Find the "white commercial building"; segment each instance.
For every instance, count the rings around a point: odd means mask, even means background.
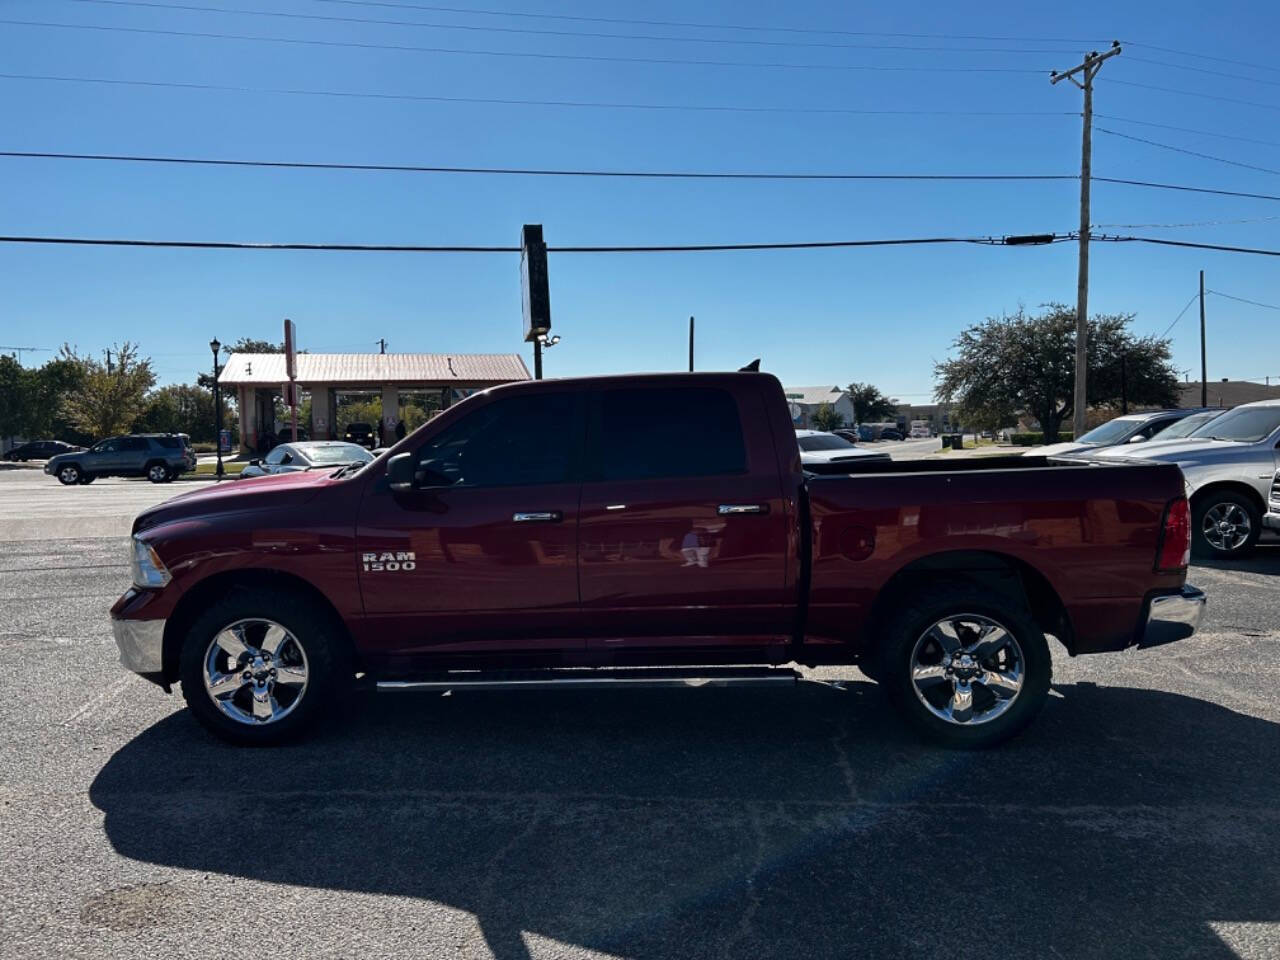
[[[855,411],[847,389],[836,386],[812,386],[808,387],[784,387],[784,393],[788,402],[794,426],[805,428],[810,428],[812,414],[823,404],[829,404],[833,410],[842,417],[846,425],[853,425],[855,421]]]

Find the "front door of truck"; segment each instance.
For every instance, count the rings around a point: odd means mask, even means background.
[[[741,386],[661,386],[597,390],[589,403],[588,445],[580,517],[579,576],[589,648],[673,646],[756,646],[785,640],[794,611],[786,585],[788,526],[773,442],[763,401],[753,380]]]
[[[361,647],[385,653],[469,653],[579,649],[583,646],[577,580],[577,531],[581,453],[585,427],[581,390],[526,392],[478,399],[413,451],[420,479],[414,491],[391,492],[384,476],[372,484],[361,504],[357,534],[359,574],[366,618]]]

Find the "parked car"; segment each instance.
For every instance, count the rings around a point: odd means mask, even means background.
[[[1139,459],[1177,464],[1184,474],[1193,514],[1193,542],[1198,552],[1221,559],[1240,557],[1251,551],[1259,537],[1275,471],[1280,464],[1280,400],[1268,400],[1238,406],[1211,418],[1183,439],[1100,451],[1096,459],[1104,461],[1129,461]]]
[[[767,374],[743,372],[530,381],[490,388],[455,405],[417,431],[405,449],[368,464],[211,486],[147,509],[134,522],[130,544],[133,584],[110,610],[123,665],[168,688],[177,681],[194,716],[215,734],[237,743],[275,744],[313,728],[358,674],[374,689],[456,691],[545,683],[636,685],[797,680],[787,664],[859,664],[913,727],[945,744],[978,748],[1012,735],[1029,723],[1048,697],[1051,665],[1047,633],[1074,655],[1160,645],[1194,633],[1205,595],[1186,585],[1190,517],[1176,465],[1017,459],[866,463],[838,476],[815,476],[804,470],[781,384]]]
[[[251,460],[236,479],[243,479],[323,468],[334,468],[353,463],[365,463],[374,459],[373,455],[361,445],[339,441],[300,441],[296,443],[283,443],[273,448],[264,458]]]
[[[4,454],[4,460],[13,462],[18,461],[23,462],[48,459],[59,454],[83,450],[83,447],[56,440],[29,441],[14,447]]]
[[[1280,531],[1280,470],[1274,475],[1269,492],[1268,505],[1268,511],[1263,518],[1263,526]]]
[[[87,484],[102,476],[145,477],[154,483],[168,482],[185,472],[193,471],[196,466],[196,457],[185,434],[133,434],[103,439],[88,449],[59,454],[45,463],[44,471],[66,485]]]
[[[899,430],[892,428],[886,428],[880,431],[879,439],[884,440],[901,441],[905,439],[904,435]]]
[[[1034,447],[1025,452],[1024,456],[1038,456],[1089,455],[1096,450],[1125,444],[1146,442],[1177,422],[1195,412],[1203,412],[1190,409],[1171,409],[1116,417],[1084,433],[1070,441]]]
[[[362,445],[367,449],[371,449],[377,446],[377,435],[372,425],[366,422],[354,422],[349,424],[344,432],[344,439],[348,442]]]
[[[847,428],[842,428],[831,431],[832,434],[848,441],[856,445],[861,439],[856,428],[851,429]]]
[[[290,425],[282,428],[278,433],[276,438],[278,443],[294,442],[292,426]],[[299,425],[297,432],[297,441],[306,441],[310,439],[309,435],[306,429]]]
[[[807,469],[820,468],[827,465],[851,461],[870,462],[889,462],[891,458],[887,453],[860,449],[846,439],[831,433],[811,430],[797,429],[795,433],[802,465]]]

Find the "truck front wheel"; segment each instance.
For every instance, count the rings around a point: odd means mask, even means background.
[[[1044,634],[1025,611],[995,606],[978,590],[951,588],[899,611],[888,626],[875,667],[881,684],[899,712],[920,734],[945,746],[965,748],[988,747],[1018,733],[1036,716],[1047,698],[1051,675],[1051,660]]]
[[[198,721],[218,737],[239,745],[272,746],[297,738],[315,727],[349,679],[337,626],[294,593],[242,588],[233,591],[201,615],[189,630],[181,650],[180,673],[183,696]]]

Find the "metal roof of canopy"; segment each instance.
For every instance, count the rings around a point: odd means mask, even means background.
[[[529,372],[519,354],[434,354],[420,353],[356,354],[298,353],[297,358],[297,381],[302,386],[319,385],[392,384],[403,386],[489,385],[530,379]],[[288,381],[284,354],[232,353],[219,375],[221,385],[278,385]]]

